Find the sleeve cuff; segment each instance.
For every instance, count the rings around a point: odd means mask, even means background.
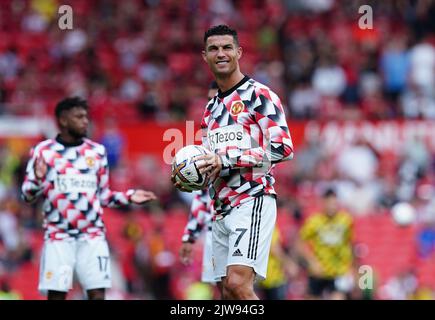
[[[126,194],[128,202],[131,203],[131,198],[133,194],[134,194],[136,190],[134,189],[128,189],[130,190],[126,191]]]
[[[222,165],[222,169],[228,169],[232,167],[231,165],[231,161],[230,161],[228,156],[226,155],[221,155],[220,158],[221,156]]]
[[[188,234],[184,234],[182,237],[182,242],[185,243],[193,243],[191,244],[195,243],[196,240],[192,235]]]

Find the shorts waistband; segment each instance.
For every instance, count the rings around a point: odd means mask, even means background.
[[[227,211],[222,213],[216,214],[213,216],[213,220],[216,221],[221,220],[227,216],[231,211],[231,210]]]
[[[243,205],[255,200],[255,199],[263,197],[271,197],[275,199],[277,198],[276,195],[277,194],[261,194],[263,195],[258,195],[260,196],[250,198],[249,200],[240,204],[236,206],[231,208],[231,209],[221,213],[216,214],[213,216],[213,220],[215,221],[220,220],[224,218],[231,213],[233,209],[236,209]]]

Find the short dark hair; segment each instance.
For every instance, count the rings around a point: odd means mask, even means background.
[[[233,29],[226,25],[218,25],[210,28],[205,32],[204,37],[204,45],[210,36],[221,35],[230,35],[233,37],[234,41],[237,45],[239,45],[238,34],[237,36],[237,31]]]
[[[69,97],[62,100],[56,105],[55,111],[55,115],[58,120],[64,111],[67,111],[75,107],[79,107],[88,110],[88,106],[87,101],[79,97],[75,96],[76,97]]]
[[[331,187],[330,187],[326,189],[323,194],[323,198],[336,197],[337,195],[335,190]]]

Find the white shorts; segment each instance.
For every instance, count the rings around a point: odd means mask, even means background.
[[[38,291],[45,293],[49,290],[54,291],[67,292],[72,288],[73,282],[73,274],[75,272],[79,282],[84,290],[107,288],[111,288],[111,280],[110,257],[108,245],[106,240],[102,238],[93,238],[95,239],[77,240],[46,240],[43,247],[41,255],[39,282]]]
[[[257,198],[252,201],[246,202],[231,210],[231,212],[222,219],[213,221],[212,231],[213,233],[213,260],[215,280],[219,281],[227,275],[227,267],[231,265],[243,265],[252,267],[255,271],[257,280],[261,280],[266,278],[269,255],[273,231],[275,226],[276,216],[277,211],[275,197],[266,195]]]
[[[212,230],[207,230],[205,234],[203,251],[202,270],[201,280],[202,282],[211,283],[216,283],[214,275],[212,259]]]

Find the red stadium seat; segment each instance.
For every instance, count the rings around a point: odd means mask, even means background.
[[[397,273],[411,268],[415,261],[416,255],[416,245],[415,241],[416,233],[416,228],[412,226],[403,228],[397,227],[393,222],[390,216],[386,215],[373,216],[357,218],[355,221],[355,239],[356,243],[364,243],[368,248],[367,256],[363,257],[361,263],[369,265],[373,267],[378,275],[380,283],[384,283],[390,277],[397,275]]]
[[[24,300],[40,300],[45,298],[37,291],[38,284],[39,270],[38,265],[31,262],[24,264],[15,272],[11,275],[10,280],[11,289],[12,288],[21,294]]]

